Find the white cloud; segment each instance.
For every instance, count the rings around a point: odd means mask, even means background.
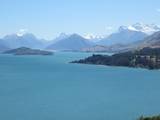
[[[17,36],[22,36],[28,32],[28,30],[26,29],[21,29],[17,32]]]

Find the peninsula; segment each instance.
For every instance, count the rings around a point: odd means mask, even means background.
[[[93,54],[93,55],[87,58],[76,61],[70,62],[73,63],[90,64],[100,65],[115,66],[121,66],[130,67],[139,68],[156,69],[160,69],[160,48],[144,48],[140,50],[126,52],[122,53],[115,54],[111,56],[105,55],[97,55]]]

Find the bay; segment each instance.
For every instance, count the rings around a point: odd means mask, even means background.
[[[135,120],[142,115],[151,115],[160,113],[160,86],[159,88],[160,80],[160,70],[151,70],[120,67],[114,67],[90,65],[74,64],[68,63],[71,61],[80,59],[91,55],[91,53],[58,52],[51,56],[22,56],[0,55],[0,120],[125,120]]]

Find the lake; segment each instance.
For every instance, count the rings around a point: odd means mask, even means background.
[[[74,64],[68,63],[71,61],[80,59],[91,55],[91,53],[84,53],[58,52],[51,56],[22,56],[0,55],[0,120],[135,120],[142,115],[152,115],[160,113],[160,71],[156,70],[150,71],[151,70],[120,67],[114,67],[90,65]]]

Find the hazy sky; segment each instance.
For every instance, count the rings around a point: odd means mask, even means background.
[[[120,25],[126,25],[133,24],[137,22],[149,23],[154,23],[160,25],[160,0],[0,0],[0,37],[1,37],[7,34],[14,33],[21,29],[26,29],[30,32],[35,34],[36,36],[44,38],[51,39],[57,36],[60,32],[71,33],[78,33],[82,35],[87,34],[91,34],[104,35],[116,30]]]

